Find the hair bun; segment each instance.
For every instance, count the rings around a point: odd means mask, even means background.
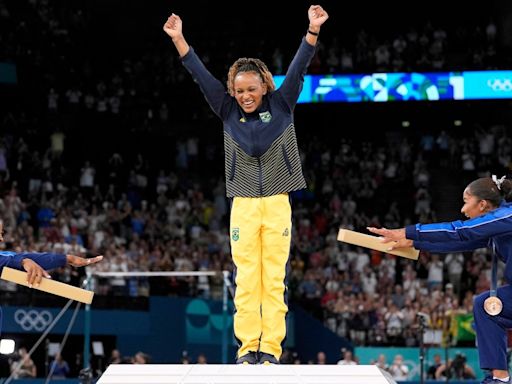
[[[512,201],[512,180],[508,179],[504,179],[500,187],[500,191],[504,199],[508,202],[508,201]]]

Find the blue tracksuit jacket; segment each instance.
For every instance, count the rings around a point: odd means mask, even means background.
[[[475,218],[463,221],[456,221],[444,223],[422,224],[411,225],[406,227],[406,237],[414,241],[414,248],[436,252],[469,251],[475,249],[494,245],[498,256],[505,264],[504,276],[508,284],[497,288],[497,294],[503,304],[503,311],[494,317],[484,311],[484,302],[490,295],[489,291],[480,294],[474,298],[473,310],[480,364],[481,369],[499,369],[508,370],[507,351],[507,330],[512,328],[512,275],[512,203],[503,202],[497,209]]]
[[[414,241],[414,247],[417,249],[443,253],[459,251],[468,251],[493,245],[495,245],[497,254],[502,261],[506,264],[505,271],[505,278],[509,284],[512,282],[512,240],[512,203],[503,202],[498,208],[478,217],[464,221],[460,220],[451,222],[426,224],[421,224],[411,225],[406,227],[406,238]]]
[[[271,196],[306,188],[306,184],[302,171],[294,126],[293,111],[302,88],[305,74],[310,61],[314,54],[316,48],[303,39],[295,56],[287,71],[285,79],[280,88],[265,95],[258,110],[253,113],[247,114],[242,111],[234,97],[227,93],[224,85],[209,72],[199,58],[192,47],[182,59],[183,64],[200,88],[214,113],[223,121],[224,130],[226,192],[228,197],[260,197]]]

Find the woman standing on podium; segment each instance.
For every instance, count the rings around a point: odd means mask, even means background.
[[[483,380],[482,384],[495,384],[510,383],[507,359],[507,330],[512,328],[512,276],[512,202],[512,181],[503,177],[499,179],[493,177],[480,178],[470,183],[463,192],[464,204],[461,211],[469,220],[443,223],[421,224],[412,225],[402,229],[368,228],[371,232],[384,236],[384,242],[396,242],[389,249],[408,247],[434,252],[470,251],[479,248],[490,247],[493,252],[492,279],[491,290],[475,297],[474,302],[474,316],[480,365],[481,369],[488,370],[492,373]],[[498,288],[496,286],[497,256],[505,263],[504,277],[508,284]]]
[[[289,192],[306,188],[306,183],[302,172],[294,126],[293,114],[303,83],[305,73],[313,56],[321,26],[328,18],[328,14],[321,6],[313,5],[308,10],[309,26],[294,58],[289,67],[283,85],[276,90],[272,76],[267,67],[261,60],[252,58],[239,58],[231,67],[228,73],[227,90],[206,68],[192,48],[187,43],[182,32],[182,21],[178,15],[172,14],[162,28],[171,37],[184,65],[200,88],[213,111],[222,120],[224,127],[225,169],[227,196],[232,199],[230,227],[232,257],[236,268],[236,278],[234,330],[239,346],[236,363],[243,364],[261,364],[278,363],[282,352],[282,344],[286,336],[287,293],[286,280],[286,267],[289,257],[291,238],[291,208]],[[262,9],[261,15],[252,14],[247,20],[247,28],[258,27],[259,17],[265,17],[264,13],[274,11]],[[222,20],[217,24],[222,27]]]

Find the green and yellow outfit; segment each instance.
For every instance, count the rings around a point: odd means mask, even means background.
[[[286,279],[286,268],[289,257],[291,238],[291,209],[289,192],[306,188],[306,183],[302,172],[293,119],[293,111],[302,88],[305,73],[316,49],[303,39],[280,88],[264,96],[261,107],[253,113],[247,114],[242,111],[234,97],[228,94],[222,83],[207,70],[192,48],[182,59],[184,65],[199,85],[212,110],[223,120],[225,156],[225,170],[227,194],[232,200],[230,228],[232,257],[236,267],[234,332],[239,344],[238,356],[243,356],[251,351],[260,351],[273,355],[279,360],[286,335],[287,294]]]

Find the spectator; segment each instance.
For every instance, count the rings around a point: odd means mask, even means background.
[[[112,349],[110,357],[107,363],[107,366],[111,364],[122,364],[123,362],[122,356],[119,350],[117,349]]]
[[[472,368],[467,364],[465,356],[461,354],[457,354],[454,359],[449,359],[447,364],[441,364],[436,372],[436,380],[440,380],[444,376],[450,378],[450,379],[461,380],[475,379],[476,376]],[[494,381],[497,383],[500,381],[496,380]]]
[[[401,381],[408,380],[409,370],[409,369],[405,363],[404,364],[403,358],[400,354],[396,354],[392,363],[389,368],[389,371],[393,379],[397,381]]]
[[[133,358],[132,361],[133,364],[149,364],[150,362],[150,356],[147,354],[143,352],[140,351],[136,353]]]
[[[17,359],[11,362],[10,366],[11,374],[15,379],[22,378],[33,378],[37,377],[37,368],[34,362],[28,353],[25,347],[21,347],[18,351]]]
[[[389,366],[386,361],[386,357],[385,354],[380,354],[377,359],[374,363],[378,368],[384,371],[388,372],[389,370]]]
[[[62,355],[59,353],[57,353],[54,359],[50,365],[50,372],[52,373],[50,377],[53,379],[63,379],[67,377],[70,371],[69,365],[68,365],[67,361],[63,359]]]
[[[353,356],[352,351],[348,350],[342,350],[343,356],[343,358],[336,363],[339,365],[357,365],[357,363],[354,359]]]
[[[207,364],[207,359],[205,354],[201,353],[200,353],[197,358],[197,364]]]
[[[441,365],[442,367],[442,362],[441,357],[439,354],[435,354],[434,357],[434,361],[432,365],[428,367],[427,372],[427,379],[436,380],[439,378],[436,375],[436,373]]]
[[[323,351],[319,351],[317,354],[317,359],[316,364],[321,365],[325,365],[327,362],[326,355]]]

